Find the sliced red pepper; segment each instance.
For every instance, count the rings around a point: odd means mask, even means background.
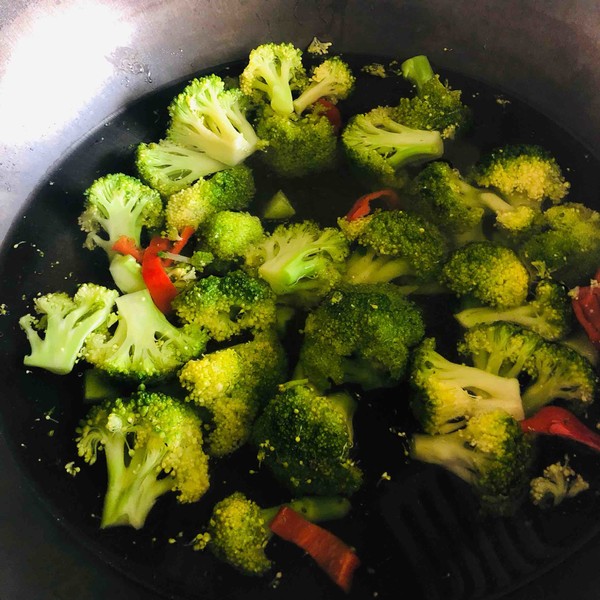
[[[337,106],[333,103],[329,101],[324,98],[319,98],[315,103],[321,105],[323,108],[322,114],[327,117],[334,129],[335,134],[338,135],[343,126],[341,114]]]
[[[351,588],[354,572],[360,564],[360,560],[354,550],[334,534],[304,518],[301,514],[287,506],[282,506],[270,525],[270,529],[280,537],[295,544],[307,552],[339,587],[348,593]]]
[[[600,286],[596,285],[582,286],[577,288],[576,296],[572,298],[572,307],[577,319],[587,334],[589,339],[595,346],[600,347]]]
[[[183,228],[180,234],[180,238],[173,245],[169,252],[173,254],[180,254],[183,249],[195,231],[195,228],[191,226],[187,226]],[[164,266],[170,266],[174,260],[171,259],[163,259]]]
[[[545,406],[532,416],[520,422],[523,431],[568,438],[583,444],[596,451],[600,451],[600,434],[594,431],[587,426],[570,411],[564,408],[556,406]]]
[[[122,236],[112,245],[112,250],[120,254],[125,255],[131,255],[137,262],[142,263],[143,251],[137,244],[134,239],[126,236]]]
[[[346,218],[348,221],[352,221],[370,214],[371,210],[371,203],[375,200],[380,199],[384,200],[385,204],[388,209],[397,209],[400,205],[400,199],[396,192],[392,189],[382,189],[361,196],[353,205],[349,212],[347,213]]]
[[[177,289],[170,279],[166,271],[159,254],[170,249],[171,242],[167,239],[158,236],[153,238],[143,255],[141,272],[145,283],[153,300],[158,308],[165,314],[171,311],[171,302],[177,294]]]

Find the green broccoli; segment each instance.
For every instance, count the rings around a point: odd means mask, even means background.
[[[168,139],[182,146],[206,153],[211,158],[230,166],[234,166],[241,163],[254,153],[259,146],[259,140],[252,126],[246,117],[247,99],[238,88],[225,89],[224,81],[214,73],[192,80],[173,100],[169,106],[170,123],[167,133]]]
[[[113,320],[87,337],[83,352],[84,358],[91,364],[116,378],[141,382],[162,379],[172,375],[189,360],[198,356],[205,348],[208,338],[205,330],[194,326],[185,325],[181,327],[172,324],[154,303],[147,289],[123,295],[116,299],[117,313]]]
[[[293,92],[304,89],[307,81],[306,72],[302,62],[302,51],[290,43],[266,43],[252,49],[248,58],[248,62],[240,76],[239,83],[241,91],[251,98],[254,103],[258,105],[268,104],[276,114],[286,117],[294,113]]]
[[[130,293],[144,289],[146,285],[141,272],[141,264],[130,254],[125,255],[116,253],[110,261],[109,267],[109,271],[115,284],[122,293]]]
[[[96,330],[105,324],[109,317],[113,306],[118,296],[118,292],[95,284],[87,283],[79,286],[73,297],[63,292],[55,292],[37,297],[33,300],[35,311],[39,317],[28,314],[19,318],[19,325],[26,334],[30,347],[30,354],[26,355],[23,362],[27,366],[42,368],[51,372],[62,375],[69,373],[79,359],[86,339]],[[39,335],[43,331],[43,338]]]
[[[412,412],[424,431],[429,434],[447,434],[463,427],[468,420],[486,412],[502,410],[519,420],[525,418],[520,395],[520,387],[518,379],[500,376],[477,367],[454,362],[446,358],[436,350],[436,339],[430,337],[423,340],[413,353],[409,379],[412,390],[410,405]]]
[[[113,245],[122,237],[130,238],[139,248],[143,229],[159,229],[163,222],[163,205],[159,193],[144,184],[138,179],[121,173],[115,173],[98,178],[85,192],[85,209],[79,217],[79,223],[82,230],[88,233],[85,244],[89,250],[99,246],[107,253],[109,260],[114,257]],[[106,237],[98,234],[103,231]]]
[[[523,305],[529,293],[530,277],[528,270],[513,249],[491,241],[470,242],[453,250],[442,268],[440,282],[458,297],[471,299],[488,306],[498,308],[507,308]]]
[[[478,500],[482,514],[497,516],[509,516],[513,514],[527,494],[531,470],[535,456],[535,447],[529,435],[523,432],[517,420],[504,411],[498,410],[477,415],[468,420],[464,428],[444,435],[431,435],[423,433],[413,434],[409,453],[412,459],[432,464],[442,468],[458,477],[467,483]]]
[[[296,210],[293,204],[285,192],[280,189],[268,199],[263,208],[262,213],[262,218],[266,220],[286,220],[291,218],[296,214]]]
[[[315,67],[312,70],[308,86],[303,90],[300,96],[293,101],[293,105],[297,114],[301,114],[311,105],[322,98],[334,103],[347,98],[354,89],[355,78],[349,65],[342,59],[338,56],[334,56],[325,60]]]
[[[504,232],[511,234],[519,234],[533,227],[537,212],[527,206],[513,206],[495,193],[485,189],[474,187],[467,182],[459,171],[448,163],[443,161],[435,161],[426,165],[409,184],[408,192],[414,200],[416,210],[426,218],[435,223],[455,240],[455,245],[462,245],[469,241],[481,241],[486,239],[488,217],[492,217],[494,225]]]
[[[287,379],[287,357],[278,339],[274,336],[261,336],[251,341],[238,344],[208,353],[198,359],[189,361],[179,372],[179,381],[188,394],[186,399],[207,410],[209,414],[205,436],[206,450],[209,455],[219,457],[230,454],[248,441],[253,423],[265,400],[276,393],[278,385]]]
[[[265,234],[260,218],[244,211],[232,211],[224,210],[212,214],[201,224],[197,233],[202,247],[206,251],[210,252],[216,259],[224,261],[238,261],[244,257],[249,250],[263,241]]]
[[[270,569],[272,562],[266,555],[265,550],[273,534],[268,527],[283,504],[263,509],[254,501],[241,492],[235,492],[220,501],[214,506],[207,530],[197,535],[194,541],[194,550],[209,549],[216,557],[247,575],[262,575]],[[325,521],[343,518],[347,515],[351,507],[348,499],[341,497],[315,496],[295,499],[286,504],[312,522]]]
[[[349,251],[349,245],[345,237],[336,227],[321,227],[313,221],[306,220],[300,222],[279,225],[259,244],[249,250],[246,256],[246,263],[249,269],[256,270],[257,275],[268,283],[280,300],[305,306],[313,305],[329,292],[341,278],[341,271]]]
[[[228,168],[227,165],[212,158],[205,153],[195,149],[185,147],[170,140],[165,139],[158,142],[141,143],[137,146],[135,158],[136,168],[141,179],[148,185],[159,192],[165,198],[191,185],[196,181],[215,173]]]
[[[521,243],[519,251],[524,261],[534,269],[538,269],[570,287],[586,283],[593,278],[600,263],[600,213],[580,203],[571,202],[549,208],[542,214],[540,230],[535,232]]]
[[[159,497],[174,490],[180,503],[197,502],[209,488],[208,458],[202,448],[202,422],[192,407],[164,394],[141,391],[131,397],[112,399],[93,406],[78,427],[76,441],[79,455],[89,464],[95,464],[99,450],[104,450],[108,479],[102,515],[101,527],[128,526],[138,529],[143,527],[149,514]]]
[[[176,239],[181,231],[186,227],[198,228],[210,215],[223,210],[240,211],[247,209],[255,196],[256,188],[253,171],[249,166],[242,164],[221,171],[208,178],[202,178],[192,185],[170,196],[165,206],[166,233],[172,239]]]
[[[523,302],[512,307],[502,309],[489,306],[480,306],[465,308],[457,312],[454,316],[463,327],[470,328],[476,325],[501,321],[510,322],[532,330],[548,340],[562,340],[571,332],[574,319],[568,290],[563,284],[547,278],[537,281],[532,291]]]
[[[185,323],[208,332],[211,338],[217,341],[224,341],[236,335],[246,332],[254,333],[269,330],[276,325],[276,310],[275,295],[267,283],[240,270],[227,272],[224,276],[211,275],[200,279],[176,296],[172,303],[176,315]]]
[[[425,327],[421,310],[415,303],[408,299],[399,287],[393,283],[342,285],[330,293],[307,317],[304,329],[304,336],[300,352],[300,363],[304,372],[319,389],[327,389],[333,384],[340,385],[346,383],[356,384],[365,389],[395,386],[405,376],[410,350],[419,343],[424,335]]]
[[[452,139],[467,129],[472,124],[472,110],[461,100],[462,92],[451,88],[448,82],[442,82],[439,75],[434,72],[427,57],[423,55],[418,55],[405,60],[401,66],[402,76],[416,86],[416,94],[410,98],[401,98],[398,107],[398,120],[405,125],[417,129],[434,130],[439,131],[444,139]]]
[[[351,457],[354,441],[352,420],[356,409],[356,400],[346,391],[333,392],[324,395],[304,379],[283,384],[280,392],[268,402],[255,421],[251,437],[251,441],[258,450],[258,460],[267,467],[278,481],[295,493],[326,495],[334,494],[351,495],[359,489],[363,480],[362,471]]]
[[[530,483],[530,498],[533,504],[544,509],[558,506],[567,499],[572,498],[589,489],[589,483],[569,465],[566,456],[564,463],[559,461],[551,464],[544,468],[542,475],[532,479]]]
[[[568,192],[570,185],[565,179],[559,165],[547,150],[538,145],[526,144],[507,145],[494,149],[483,156],[473,168],[469,177],[476,185],[497,190],[500,195],[513,206],[525,205],[539,210],[544,202],[548,201],[555,204],[561,202]]]
[[[382,259],[374,267],[382,267],[388,274],[392,268],[395,272],[395,279],[401,277],[409,283],[416,282],[420,283],[437,280],[441,268],[446,257],[447,243],[439,228],[418,215],[401,210],[377,210],[373,213],[350,221],[345,218],[338,219],[338,225],[349,240],[367,249],[366,262],[370,261],[369,250]],[[365,273],[361,279],[357,261],[363,262],[366,256],[359,254],[350,263],[351,271],[345,275],[348,280],[357,279],[369,283],[377,283],[377,275],[370,279]],[[385,257],[394,260],[385,261]]]
[[[341,137],[343,147],[350,165],[354,167],[361,177],[373,184],[401,188],[409,181],[407,170],[408,165],[420,164],[440,158],[445,150],[440,132],[411,128],[401,123],[394,108],[389,106],[379,106],[366,113],[353,116],[344,127]]]

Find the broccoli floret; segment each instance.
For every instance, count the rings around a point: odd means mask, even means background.
[[[415,201],[417,210],[451,236],[457,245],[462,245],[467,242],[484,240],[486,236],[485,224],[488,216],[492,217],[495,225],[503,231],[513,234],[529,230],[534,224],[536,213],[532,208],[525,206],[514,207],[496,194],[488,190],[475,187],[469,184],[458,170],[446,162],[434,161],[424,167],[411,182],[408,190]]]
[[[258,451],[258,458],[282,484],[288,487],[293,493],[326,495],[330,494],[351,495],[360,488],[363,478],[362,471],[351,457],[354,441],[352,421],[356,407],[356,401],[349,393],[342,391],[324,395],[306,381],[295,381],[282,385],[282,391],[269,401],[255,421],[251,439]]]
[[[141,391],[129,398],[108,400],[92,407],[78,427],[76,441],[79,455],[89,464],[95,464],[99,449],[105,452],[108,481],[103,507],[101,527],[128,526],[138,529],[144,526],[149,513],[159,497],[171,491],[176,492],[179,503],[191,503],[199,500],[209,488],[208,458],[202,448],[202,422],[192,407],[164,394]]]
[[[406,259],[390,256],[377,254],[372,248],[359,247],[351,252],[346,262],[345,268],[343,272],[342,280],[350,284],[372,284],[392,282],[406,274],[407,263]]]
[[[243,93],[250,97],[257,104],[268,104],[277,115],[288,116],[294,112],[293,97],[292,92],[303,89],[307,82],[306,72],[302,62],[302,51],[290,43],[267,43],[254,48],[249,55],[248,62],[240,76],[240,87]]]
[[[555,401],[566,403],[574,413],[582,414],[596,399],[598,388],[598,377],[593,366],[585,357],[575,350],[559,342],[546,342],[539,345],[535,352],[526,363],[525,368],[529,376],[530,380],[522,392],[522,398],[526,416],[531,416],[544,406]]]
[[[182,387],[188,392],[187,400],[207,410],[210,416],[207,426],[209,431],[205,435],[207,453],[212,456],[225,456],[235,451],[249,439],[252,424],[265,400],[276,393],[278,385],[286,380],[287,372],[287,357],[278,339],[274,336],[262,336],[253,340],[209,353],[196,360],[189,361],[178,374]]]
[[[301,222],[279,225],[260,244],[249,250],[246,257],[248,268],[255,269],[259,277],[266,281],[280,300],[301,305],[313,305],[329,292],[341,278],[341,271],[349,251],[349,245],[345,237],[338,229],[331,227],[322,228],[314,221],[305,220]]]
[[[207,331],[213,340],[222,341],[245,332],[254,333],[271,329],[276,324],[276,310],[275,295],[267,283],[261,279],[255,278],[240,270],[229,272],[222,276],[211,275],[201,279],[175,297],[172,306],[177,316],[184,322]]]
[[[24,359],[24,365],[41,368],[60,375],[69,374],[79,359],[86,339],[106,322],[119,293],[96,284],[87,283],[79,286],[73,297],[63,292],[56,292],[37,297],[33,301],[37,317],[30,314],[22,316],[19,320],[19,324],[27,336],[31,351]],[[39,335],[43,331],[43,337]]]
[[[499,321],[494,323],[477,325],[466,331],[458,346],[459,353],[470,361],[477,368],[503,377],[514,378],[522,377],[525,371],[527,363],[535,353],[544,340],[539,334],[512,323]]]
[[[338,225],[348,239],[382,257],[388,257],[396,259],[393,264],[397,273],[396,277],[402,277],[411,281],[423,282],[436,280],[446,257],[447,245],[446,240],[436,225],[415,214],[400,210],[377,210],[372,214],[350,221],[345,218],[338,219]]]
[[[214,73],[191,81],[180,94],[176,96],[169,106],[169,113],[171,120],[167,134],[168,139],[185,147],[204,152],[210,157],[229,166],[234,166],[241,163],[255,152],[260,143],[253,127],[246,117],[247,99],[238,88],[226,89],[223,80]]]
[[[471,109],[461,101],[462,92],[451,88],[448,82],[443,82],[438,74],[434,72],[427,57],[423,55],[418,55],[405,60],[401,66],[402,76],[416,86],[416,95],[410,98],[401,98],[398,108],[398,120],[408,126],[416,129],[435,130],[440,132],[443,138],[452,139],[464,131],[471,125],[472,119]]]
[[[567,499],[572,498],[589,489],[589,483],[568,464],[567,456],[564,463],[559,461],[544,468],[542,476],[534,477],[530,483],[530,498],[533,504],[544,509],[558,506]]]
[[[272,562],[267,556],[265,550],[273,534],[268,526],[283,505],[263,508],[244,494],[238,491],[223,499],[214,506],[206,531],[197,535],[194,541],[194,550],[209,549],[216,557],[247,575],[262,575],[272,567]],[[315,522],[344,518],[350,510],[350,504],[347,498],[322,496],[323,497],[301,497],[286,504],[310,521]]]
[[[319,389],[328,389],[332,384],[354,383],[365,389],[394,386],[405,376],[410,349],[420,342],[424,334],[424,324],[422,312],[416,304],[407,298],[399,286],[392,283],[342,285],[327,296],[307,317],[304,329],[304,337],[300,353],[300,363],[305,373]]]
[[[525,205],[539,210],[543,202],[548,201],[555,204],[559,202],[567,195],[570,185],[564,178],[559,165],[547,150],[537,145],[517,144],[497,148],[484,155],[473,168],[470,177],[477,185],[497,190],[501,196],[514,206]]]
[[[219,162],[203,152],[177,144],[169,140],[160,140],[159,142],[141,143],[136,150],[136,168],[142,180],[148,185],[159,192],[163,197],[167,197],[191,185],[196,181],[214,173],[229,168],[226,164]]]
[[[199,180],[192,185],[170,196],[165,206],[166,229],[169,237],[175,240],[185,227],[192,227],[196,229],[211,215],[219,211],[227,210],[232,211],[242,211],[248,208],[255,195],[256,188],[252,169],[246,165],[242,164],[221,171],[208,178]]]
[[[478,415],[468,420],[464,428],[444,435],[433,435],[418,433],[413,435],[409,454],[413,459],[439,466],[460,478],[470,485],[479,502],[482,513],[492,515],[511,516],[527,494],[535,447],[530,437],[522,431],[518,421],[504,411],[499,410]]]
[[[429,434],[447,434],[463,427],[468,420],[486,412],[502,410],[519,420],[524,418],[519,381],[515,378],[504,377],[479,368],[451,361],[437,351],[435,338],[425,338],[413,354],[410,372],[410,381],[413,392],[410,403],[413,414],[425,432]]]
[[[513,249],[491,241],[469,242],[453,250],[441,270],[441,282],[459,298],[469,298],[491,307],[507,308],[523,305],[529,293],[530,276],[526,267]]]
[[[333,169],[337,163],[338,138],[331,122],[322,112],[316,109],[299,116],[294,113],[290,115],[281,115],[267,107],[260,111],[256,126],[257,133],[267,146],[259,156],[269,170],[280,177],[289,178],[298,178]]]
[[[553,206],[544,211],[541,221],[541,230],[534,233],[525,240],[520,247],[519,252],[527,264],[549,274],[555,279],[570,287],[589,281],[595,274],[600,262],[600,213],[580,203],[571,202],[557,206]]]
[[[308,86],[293,103],[296,113],[301,114],[306,108],[314,103],[321,98],[324,98],[331,102],[336,103],[340,100],[346,99],[350,95],[354,88],[355,78],[349,65],[338,56],[334,56],[323,61],[317,66],[313,68]]]
[[[573,315],[568,291],[565,286],[551,279],[541,279],[535,285],[533,291],[522,303],[510,308],[503,309],[487,306],[472,307],[461,310],[454,315],[457,320],[464,328],[470,328],[476,325],[501,321],[510,322],[532,330],[548,340],[561,340],[569,334],[573,325]]]
[[[200,227],[198,234],[203,249],[209,252],[217,259],[225,261],[235,261],[245,256],[249,249],[257,245],[263,240],[265,233],[260,218],[244,211],[229,211],[225,210],[213,214],[204,221]]]
[[[159,229],[163,222],[163,205],[159,194],[136,178],[120,173],[113,173],[95,180],[85,192],[85,209],[79,217],[79,223],[82,230],[88,233],[85,244],[88,249],[99,247],[105,251],[110,259],[114,257],[113,245],[122,237],[130,238],[139,248],[142,229]],[[104,233],[106,237],[101,237],[100,232]]]
[[[147,289],[124,295],[116,299],[117,313],[112,322],[88,336],[82,354],[88,362],[116,378],[137,381],[145,381],[161,379],[172,375],[189,360],[198,356],[205,348],[208,337],[203,329],[189,325],[178,327],[171,323],[154,303]]]
[[[388,106],[379,106],[366,113],[357,115],[351,118],[343,129],[341,139],[349,163],[368,181],[375,184],[401,188],[408,182],[407,166],[426,162],[440,158],[444,151],[444,144],[439,132],[408,127],[399,121],[395,109]]]

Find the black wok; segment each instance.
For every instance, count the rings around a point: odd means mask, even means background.
[[[122,0],[0,1],[0,239],[4,240],[0,265],[0,305],[8,298],[18,303],[21,285],[33,292],[41,279],[31,280],[35,271],[44,271],[42,251],[65,259],[52,273],[41,273],[42,281],[58,286],[70,276],[74,247],[81,247],[70,221],[79,211],[80,194],[95,172],[103,172],[126,159],[130,146],[158,126],[150,115],[165,104],[174,85],[194,73],[245,58],[249,49],[266,40],[292,41],[304,48],[314,36],[334,42],[334,50],[358,57],[402,58],[424,52],[442,71],[471,80],[523,103],[518,133],[527,135],[528,106],[545,116],[536,122],[536,131],[545,130],[544,122],[553,123],[549,140],[560,146],[560,130],[567,132],[561,155],[583,157],[574,176],[586,202],[597,205],[600,186],[600,6],[594,1],[376,1],[287,2],[174,0],[163,2]],[[50,411],[55,404],[77,405],[78,383],[57,384],[55,377],[25,375],[21,363],[25,346],[9,302],[7,315],[0,316],[0,354],[4,392],[0,412],[0,459],[5,469],[0,480],[0,597],[7,600],[63,598],[270,598],[297,597],[334,598],[338,592],[313,569],[302,565],[276,588],[268,581],[248,581],[183,550],[177,520],[170,520],[167,509],[157,515],[159,538],[116,531],[100,537],[85,501],[97,499],[97,491],[78,493],[79,479],[65,477],[63,457],[69,452],[70,418]],[[367,567],[355,591],[356,598],[396,598],[414,585],[418,598],[462,600],[595,598],[599,593],[598,480],[588,499],[552,517],[480,527],[463,520],[469,509],[452,504],[463,490],[452,481],[409,472],[366,508],[368,521],[350,523],[349,536],[381,542],[375,557],[363,557]],[[397,515],[401,495],[412,520],[411,528]],[[14,247],[21,231],[31,232],[27,247]],[[416,531],[426,542],[413,547],[407,542]],[[182,581],[167,594],[164,589],[176,575]],[[287,565],[302,563],[300,555],[290,554]],[[408,481],[412,492],[402,495],[400,486]]]

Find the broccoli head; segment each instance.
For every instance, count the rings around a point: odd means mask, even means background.
[[[559,461],[551,464],[544,468],[542,475],[532,479],[530,483],[530,498],[533,504],[543,509],[546,509],[560,505],[567,499],[572,498],[589,489],[589,483],[568,464],[566,457],[564,463]]]
[[[130,526],[136,529],[143,527],[150,511],[161,496],[172,491],[177,493],[177,500],[183,504],[198,501],[209,488],[208,458],[202,448],[202,422],[192,407],[169,396],[158,392],[140,391],[131,397],[111,399],[93,406],[78,427],[76,441],[79,455],[89,464],[95,464],[99,449],[105,453],[108,483],[104,500],[101,527]]]
[[[295,493],[326,495],[333,494],[350,495],[357,491],[362,484],[363,473],[351,457],[354,441],[352,421],[356,407],[356,401],[349,393],[341,391],[324,395],[306,381],[300,380],[283,384],[282,390],[268,402],[255,421],[251,439],[258,451],[258,460],[272,472],[276,479]]]

